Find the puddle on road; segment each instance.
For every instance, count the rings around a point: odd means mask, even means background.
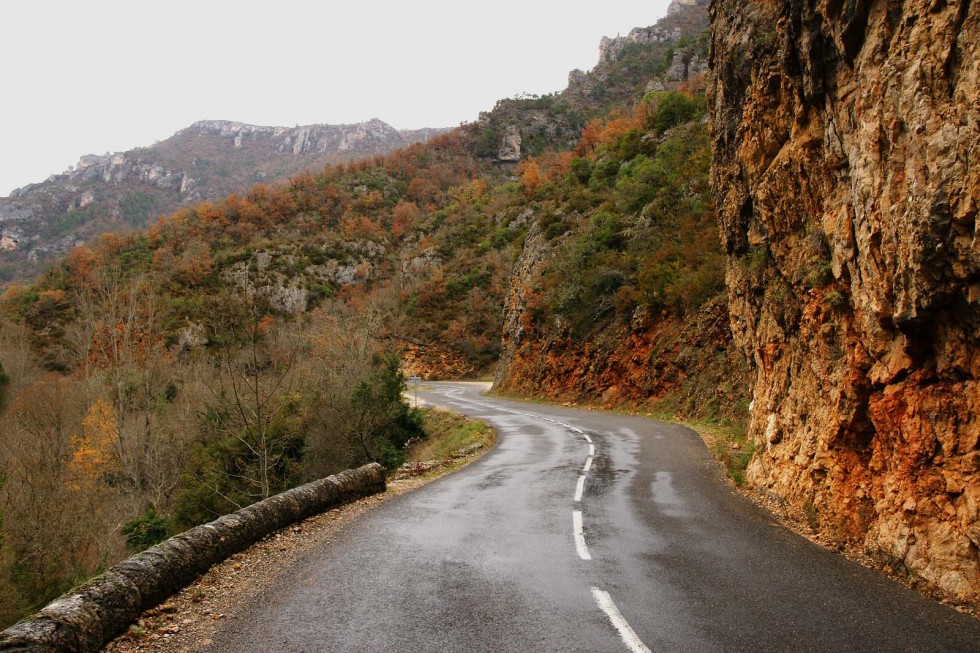
[[[680,517],[688,514],[684,501],[675,489],[673,482],[673,474],[667,470],[653,473],[654,479],[650,484],[652,500],[664,515]]]
[[[606,454],[597,454],[594,458],[592,467],[586,481],[585,492],[586,496],[600,496],[610,489],[618,479],[629,473],[629,470],[614,467],[610,458]]]

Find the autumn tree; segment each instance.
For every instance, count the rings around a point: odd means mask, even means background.
[[[534,194],[544,181],[544,177],[540,165],[534,160],[527,160],[518,165],[517,171],[520,176],[520,185],[525,195],[529,197]]]
[[[392,326],[398,323],[402,310],[398,288],[390,286],[364,298],[354,307],[333,305],[317,311],[312,318],[311,356],[316,363],[311,431],[307,442],[308,458],[305,465],[316,475],[334,470],[331,465],[354,465],[375,460],[392,468],[404,460],[404,445],[410,438],[423,436],[418,414],[409,410],[402,396],[404,381],[397,356],[387,351],[386,340]],[[341,464],[337,459],[338,452],[343,452],[345,459]]]
[[[403,200],[398,203],[393,210],[393,214],[392,231],[393,235],[399,238],[403,236],[410,227],[414,225],[420,214],[418,207],[415,203]]]
[[[79,314],[70,335],[80,358],[80,370],[90,382],[100,386],[111,411],[115,425],[111,432],[113,454],[118,460],[120,481],[148,502],[163,510],[167,507],[176,487],[179,474],[172,463],[183,459],[184,444],[180,435],[167,428],[163,416],[169,403],[174,399],[180,371],[161,337],[159,298],[155,284],[144,274],[131,275],[110,261],[96,268],[92,283],[78,288],[76,301]]]
[[[119,488],[107,483],[100,466],[90,467],[97,457],[81,450],[80,435],[88,401],[85,388],[74,384],[67,378],[51,374],[19,392],[0,421],[0,470],[4,470],[5,481],[2,493],[5,527],[4,555],[9,558],[8,576],[0,581],[12,583],[21,597],[32,607],[38,606],[94,573],[106,559],[116,559],[121,552],[121,541],[111,533],[128,511],[128,499]],[[93,474],[80,483],[79,470]]]

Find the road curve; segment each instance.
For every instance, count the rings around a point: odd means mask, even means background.
[[[729,489],[699,437],[686,428],[637,417],[527,404],[480,396],[479,384],[441,383],[419,396],[425,400],[485,420],[498,429],[498,444],[488,456],[465,469],[388,503],[299,563],[283,570],[280,582],[255,599],[238,619],[226,621],[207,651],[594,651],[980,651],[980,621],[936,604],[875,573],[820,548],[782,528],[765,513]]]

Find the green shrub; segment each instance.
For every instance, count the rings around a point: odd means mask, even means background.
[[[125,537],[127,545],[135,552],[140,552],[168,538],[172,530],[172,526],[169,520],[162,516],[158,515],[154,507],[149,506],[144,513],[135,517],[122,526],[121,532]]]
[[[578,157],[572,159],[570,166],[570,177],[581,184],[586,184],[588,181],[592,174],[592,164],[589,159]]]
[[[827,293],[824,298],[826,304],[833,309],[842,309],[848,305],[848,301],[846,295],[839,290],[835,289]]]
[[[758,245],[751,248],[744,260],[748,269],[754,272],[761,272],[768,264],[770,260],[769,249],[764,245]]]
[[[416,408],[410,408],[403,396],[406,389],[405,379],[400,368],[401,364],[397,355],[388,354],[375,357],[373,363],[374,371],[367,379],[359,383],[353,394],[352,403],[355,414],[359,415],[357,432],[352,433],[355,446],[360,448],[366,458],[381,463],[386,469],[394,469],[406,461],[405,445],[411,440],[425,437],[421,412]]]
[[[646,127],[659,135],[671,128],[699,117],[704,111],[704,100],[691,98],[677,91],[668,91],[648,93],[644,100],[654,107],[647,116]]]
[[[810,268],[803,280],[804,285],[809,288],[822,288],[828,285],[833,279],[832,268],[830,262],[816,259],[810,261]]]

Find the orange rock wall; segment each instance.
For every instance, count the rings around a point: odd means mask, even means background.
[[[980,5],[964,0],[779,0],[767,1],[719,0],[712,4],[710,109],[714,135],[713,186],[719,203],[723,240],[729,257],[728,278],[733,336],[751,362],[753,405],[750,433],[761,449],[748,470],[751,482],[812,518],[827,537],[865,551],[930,583],[955,599],[980,600],[980,247],[976,227],[980,185]]]

